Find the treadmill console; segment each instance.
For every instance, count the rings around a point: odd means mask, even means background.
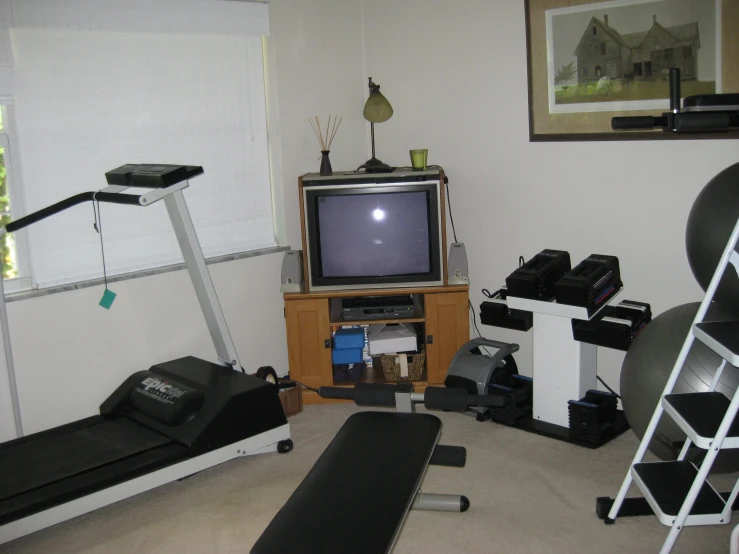
[[[164,188],[192,178],[205,172],[201,166],[187,166],[163,164],[127,164],[105,173],[107,184],[133,187]]]

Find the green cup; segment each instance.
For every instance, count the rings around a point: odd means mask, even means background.
[[[427,163],[428,149],[415,149],[410,151],[411,164],[414,171],[419,171],[427,169]]]

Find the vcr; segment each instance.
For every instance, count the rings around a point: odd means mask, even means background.
[[[356,298],[348,298],[342,299],[342,316],[345,321],[372,319],[383,319],[392,318],[413,317],[415,313],[415,309],[413,301],[410,295],[399,295],[397,296],[375,296]]]

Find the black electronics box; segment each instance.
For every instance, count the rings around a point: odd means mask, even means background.
[[[520,297],[538,300],[549,301],[555,296],[555,283],[571,269],[569,252],[548,249],[541,252],[517,269],[506,278],[506,285],[510,296]]]
[[[576,440],[598,445],[613,436],[617,417],[617,396],[611,393],[590,389],[582,399],[568,401],[570,438]]]
[[[199,166],[184,166],[164,164],[128,164],[105,173],[108,185],[118,185],[132,187],[159,188],[165,188],[204,173],[203,168]]]
[[[489,395],[503,396],[507,401],[504,407],[491,407],[489,411],[492,421],[509,425],[514,425],[523,419],[531,416],[533,404],[533,380],[529,377],[515,374],[510,376],[506,385],[494,384],[488,384],[488,391]]]
[[[592,308],[597,308],[613,294],[623,286],[620,276],[618,257],[592,254],[561,278],[555,285],[555,298],[557,303]]]
[[[581,320],[572,320],[573,336],[575,340],[609,348],[626,351],[639,333],[651,320],[652,316],[650,304],[625,300],[614,306],[606,306],[595,319],[587,321]]]
[[[346,298],[342,299],[342,316],[345,321],[368,319],[399,318],[404,317],[413,317],[415,313],[415,306],[411,295],[398,295],[394,296],[377,296],[353,298]]]
[[[533,325],[533,313],[527,311],[508,308],[507,301],[507,289],[500,289],[487,300],[482,302],[480,306],[480,320],[482,324],[487,325],[523,331],[528,331]]]

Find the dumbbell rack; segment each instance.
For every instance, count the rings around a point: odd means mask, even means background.
[[[591,320],[605,307],[621,296],[624,288],[620,288],[601,306],[594,310],[579,306],[560,304],[555,301],[544,301],[512,296],[507,297],[508,308],[533,312],[533,418],[527,423],[526,430],[574,443],[579,442],[570,439],[568,401],[583,398],[588,390],[597,388],[597,345],[574,340],[572,328],[572,319]],[[614,436],[626,430],[627,426],[621,412],[618,429]]]
[[[735,366],[739,365],[739,321],[709,322],[704,319],[726,269],[731,264],[739,275],[739,254],[735,250],[739,236],[739,221],[737,221],[667,382],[637,451],[605,522],[610,525],[615,522],[632,481],[636,483],[660,522],[671,527],[660,552],[665,554],[671,551],[683,526],[726,524],[731,521],[732,506],[739,492],[739,479],[727,499],[719,493],[706,480],[715,460],[721,450],[739,448],[739,427],[734,421],[739,409],[739,392],[730,400],[715,389],[727,362]],[[716,372],[707,392],[676,394],[672,392],[691,347],[696,338],[723,358],[723,362]],[[662,416],[665,411],[688,436],[677,460],[646,463],[642,461]],[[685,459],[691,444],[707,451],[700,467]]]

